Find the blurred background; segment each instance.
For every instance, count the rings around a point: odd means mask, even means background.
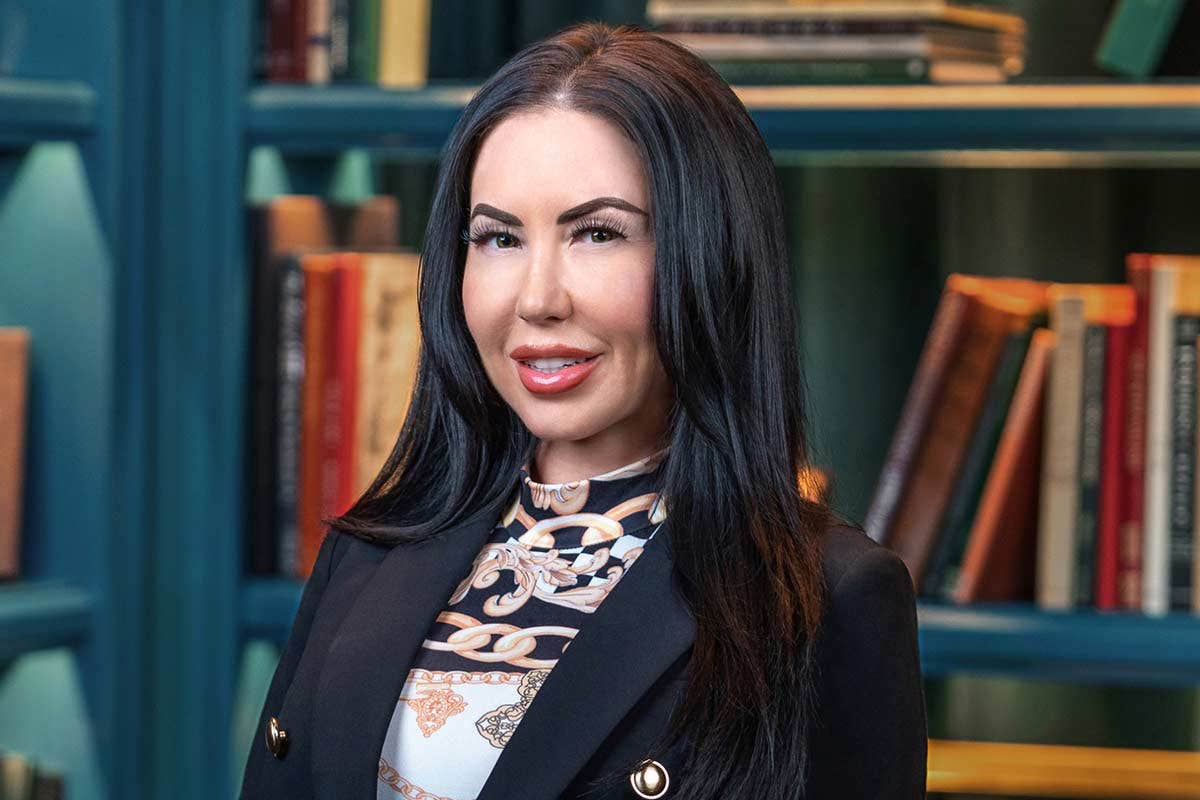
[[[804,485],[903,555],[918,585],[930,742],[931,797],[1200,798],[1200,560],[1196,548],[1196,355],[1200,302],[1191,288],[1200,252],[1200,4],[1191,0],[1014,0],[968,5],[940,0],[562,0],[88,0],[0,0],[0,754],[0,800],[235,797],[263,698],[323,531],[316,520],[349,504],[386,457],[403,412],[414,364],[416,263],[442,144],[473,88],[522,47],[582,19],[650,26],[696,50],[736,87],[774,153],[785,202],[815,468]],[[355,387],[357,400],[336,412],[333,443],[315,434],[326,423],[323,379]]]

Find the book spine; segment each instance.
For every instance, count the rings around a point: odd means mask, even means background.
[[[743,60],[713,59],[708,62],[727,83],[738,85],[840,84],[878,83],[929,83],[929,62],[921,57],[896,59],[822,60],[788,60],[766,59]]]
[[[335,364],[337,402],[336,417],[332,424],[336,427],[336,437],[332,443],[337,475],[337,495],[334,513],[340,515],[345,513],[355,500],[354,448],[357,411],[359,345],[361,328],[362,278],[361,264],[353,254],[341,254],[336,272],[336,305]]]
[[[1122,511],[1118,572],[1118,588],[1121,609],[1142,610],[1143,521],[1146,473],[1145,468],[1150,282],[1149,259],[1142,254],[1131,254],[1127,259],[1127,283],[1134,289],[1136,309],[1133,327],[1130,337],[1126,397],[1126,440],[1123,457],[1126,479],[1123,484]]]
[[[1120,592],[1122,524],[1125,496],[1123,488],[1129,480],[1125,466],[1126,439],[1128,434],[1126,400],[1129,381],[1128,366],[1132,324],[1115,324],[1108,327],[1108,341],[1105,351],[1103,446],[1096,556],[1096,607],[1102,610],[1117,610],[1123,606]]]
[[[303,82],[306,77],[308,27],[307,0],[270,0],[268,33],[270,42],[269,75],[271,82]]]
[[[304,330],[305,309],[304,292],[304,274],[295,258],[289,260],[281,276],[278,374],[279,388],[276,416],[278,428],[277,447],[276,517],[278,528],[278,563],[289,568],[297,562],[299,534],[297,525],[301,459],[302,401],[305,367]]]
[[[1197,379],[1195,341],[1200,332],[1200,316],[1179,313],[1173,320],[1174,338],[1172,352],[1171,464],[1169,490],[1170,537],[1169,542],[1169,605],[1172,610],[1192,610],[1192,600],[1194,488],[1195,473],[1196,404],[1195,399]]]
[[[878,543],[887,538],[921,440],[933,415],[937,395],[951,364],[965,325],[969,308],[969,298],[963,293],[946,288],[943,292],[911,383],[864,522],[865,532]]]
[[[27,440],[30,346],[31,336],[28,328],[0,328],[0,430],[0,578],[10,579],[20,577],[23,488],[25,483],[25,452]]]
[[[355,80],[364,83],[376,83],[378,79],[378,64],[380,25],[379,20],[380,0],[353,0],[352,7],[350,56],[352,76]]]
[[[332,0],[329,27],[329,59],[330,79],[335,82],[345,82],[352,79],[350,52],[353,14],[352,10],[353,0]]]
[[[1075,540],[1079,502],[1078,458],[1081,421],[1084,318],[1083,298],[1075,296],[1066,296],[1055,300],[1051,307],[1051,328],[1056,335],[1047,388],[1037,544],[1036,591],[1038,606],[1048,609],[1067,609],[1072,607],[1075,596]]]
[[[834,17],[793,19],[697,17],[692,18],[683,17],[665,20],[654,29],[662,33],[712,33],[742,35],[786,35],[809,36],[888,35],[918,33],[928,28],[928,23],[912,19],[846,19]]]
[[[1149,615],[1163,615],[1169,610],[1169,530],[1170,522],[1168,510],[1171,431],[1170,419],[1171,401],[1172,300],[1175,283],[1174,270],[1155,266],[1151,271],[1150,317],[1149,324],[1146,431],[1144,528],[1142,573],[1143,609]]]
[[[1104,324],[1087,324],[1084,329],[1081,420],[1079,450],[1079,506],[1076,519],[1075,554],[1075,604],[1079,607],[1089,607],[1095,603],[1095,572],[1099,502],[1099,491],[1103,442],[1105,348],[1107,333]]]
[[[307,0],[308,4],[307,24],[306,77],[308,83],[318,85],[330,83],[331,75],[330,48],[331,0]]]

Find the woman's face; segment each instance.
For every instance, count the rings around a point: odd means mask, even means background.
[[[565,469],[564,453],[590,453],[581,469],[615,468],[652,452],[664,428],[672,392],[654,345],[650,316],[656,251],[646,179],[635,147],[616,127],[597,117],[573,111],[520,112],[504,120],[482,141],[470,185],[470,235],[463,282],[463,301],[467,323],[491,382],[535,436],[544,441],[539,461],[554,447]]]

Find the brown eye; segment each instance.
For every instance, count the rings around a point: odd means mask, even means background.
[[[591,232],[592,241],[595,243],[604,243],[610,241],[612,235],[609,231],[602,229],[593,229]]]
[[[497,245],[502,248],[508,248],[513,242],[513,237],[507,233],[497,233],[495,236]]]

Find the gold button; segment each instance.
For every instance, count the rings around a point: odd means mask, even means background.
[[[646,758],[630,776],[630,783],[638,797],[653,800],[664,796],[669,786],[669,776],[664,766],[657,761]]]
[[[282,759],[285,755],[287,751],[289,742],[287,731],[279,726],[278,719],[272,716],[269,720],[265,733],[266,743],[268,750],[278,759]]]

